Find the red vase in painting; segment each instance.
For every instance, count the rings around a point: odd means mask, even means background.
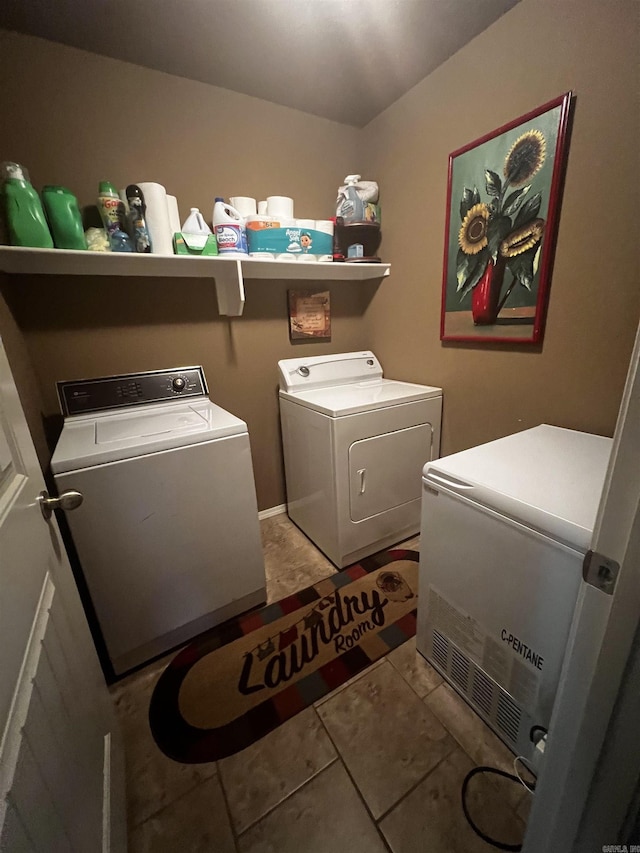
[[[499,257],[496,263],[490,260],[482,277],[472,291],[472,317],[475,325],[492,325],[497,319],[500,296],[506,263],[504,258]]]

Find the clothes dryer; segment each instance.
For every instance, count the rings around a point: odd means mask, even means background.
[[[51,464],[58,490],[76,489],[83,495],[83,503],[67,516],[89,595],[114,672],[119,675],[205,630],[265,601],[265,575],[247,424],[209,400],[202,367],[192,367],[62,383],[57,386],[65,421]]]
[[[382,366],[371,351],[283,360],[279,362],[280,389],[279,394],[286,481],[288,515],[336,566],[342,567],[419,532],[420,522],[421,472],[426,461],[439,457],[442,403],[442,389],[383,378]]]

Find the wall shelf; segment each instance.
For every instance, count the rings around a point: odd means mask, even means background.
[[[389,275],[391,265],[374,263],[347,263],[257,260],[246,258],[144,255],[109,253],[56,249],[46,249],[0,246],[0,271],[11,274],[43,274],[56,275],[213,278],[215,280],[219,313],[229,316],[242,316],[245,302],[244,279],[267,279],[309,281],[360,281],[381,279]]]

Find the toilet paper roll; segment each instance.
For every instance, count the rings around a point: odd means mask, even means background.
[[[172,227],[169,215],[169,209],[165,187],[157,183],[151,182],[137,182],[144,195],[146,207],[146,222],[152,242],[152,253],[162,255],[173,255]]]
[[[276,256],[274,253],[264,252],[250,252],[249,255],[252,258],[262,260],[274,260]]]
[[[317,220],[315,226],[315,230],[328,234],[333,236],[334,232],[334,222],[330,220]]]
[[[258,215],[267,215],[267,210],[268,206],[266,200],[265,200],[257,202],[259,203],[257,207],[258,211]]]
[[[288,261],[295,262],[296,258],[294,254],[286,253],[281,253],[276,256],[276,260],[281,261]]]
[[[181,231],[181,222],[177,200],[176,196],[167,195],[167,201],[170,225],[171,227],[172,235]]]
[[[316,224],[316,220],[304,219],[296,219],[295,223],[296,227],[302,229],[311,230],[315,229]]]
[[[257,215],[257,206],[255,198],[245,197],[230,197],[230,203],[240,214],[244,218]]]
[[[270,216],[288,218],[293,218],[294,212],[293,199],[288,197],[276,196],[267,197],[267,214]]]
[[[297,256],[297,260],[300,262],[316,261],[318,258],[318,256],[313,254],[302,254]]]

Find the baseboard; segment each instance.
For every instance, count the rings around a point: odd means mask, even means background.
[[[286,513],[287,509],[286,504],[280,505],[265,509],[266,510],[259,511],[258,516],[259,520],[261,520],[281,514]]]

